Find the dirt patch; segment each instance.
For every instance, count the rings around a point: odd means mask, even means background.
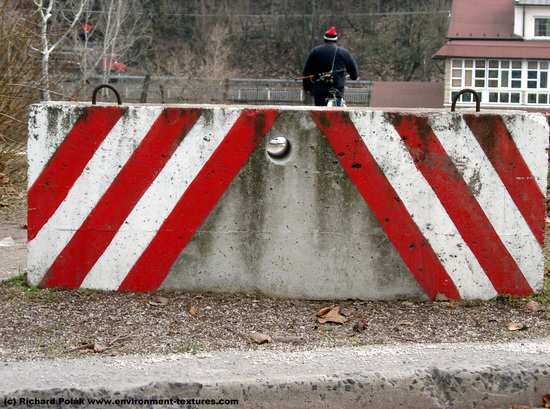
[[[27,266],[27,232],[26,228],[27,218],[27,197],[26,166],[20,164],[15,172],[13,169],[5,169],[5,172],[0,172],[0,282],[25,273]]]
[[[374,344],[462,342],[467,341],[494,342],[550,336],[550,311],[547,303],[539,312],[525,311],[528,299],[512,297],[489,301],[418,302],[412,301],[388,302],[368,302],[353,300],[339,302],[290,300],[269,298],[260,295],[192,294],[181,292],[128,293],[81,290],[38,289],[27,286],[24,277],[0,285],[1,330],[0,351],[3,360],[32,360],[59,357],[74,357],[96,353],[115,355],[134,354],[160,354],[231,349],[253,349],[300,350],[324,347],[357,346]],[[339,306],[339,315],[348,319],[343,323],[319,323],[316,313],[326,306]],[[265,336],[270,340],[259,344],[255,334]]]

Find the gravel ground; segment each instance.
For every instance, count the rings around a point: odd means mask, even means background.
[[[550,277],[547,272],[544,293],[529,298],[505,297],[489,301],[452,301],[422,302],[411,300],[391,302],[366,302],[358,300],[332,301],[311,301],[276,299],[261,295],[219,294],[190,294],[183,292],[128,293],[82,290],[37,289],[27,286],[24,274],[0,284],[0,360],[7,361],[79,357],[89,354],[115,355],[199,352],[227,349],[260,349],[290,351],[332,347],[383,344],[473,342],[497,342],[550,336]],[[24,176],[0,183],[0,223],[25,224],[26,190]],[[332,321],[321,323],[317,314],[320,310],[332,306]],[[534,312],[532,300],[538,302],[539,310]]]
[[[305,350],[322,347],[356,346],[378,344],[415,343],[441,343],[471,341],[496,342],[550,336],[550,310],[547,303],[542,305],[544,309],[536,312],[526,312],[527,299],[510,297],[484,302],[451,301],[429,302],[402,301],[396,302],[367,302],[354,300],[331,302],[276,299],[259,295],[205,294],[187,294],[182,292],[124,293],[82,290],[77,291],[28,288],[23,279],[14,279],[0,286],[0,352],[2,360],[34,360],[61,357],[75,357],[93,353],[114,355],[135,354],[159,354],[207,351],[225,349],[248,349]],[[345,317],[348,321],[341,323],[319,323],[316,313],[323,308],[332,306],[339,307],[337,318]]]

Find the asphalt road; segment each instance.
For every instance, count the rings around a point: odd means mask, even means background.
[[[286,353],[262,350],[241,352],[237,351],[163,356],[93,357],[79,359],[30,362],[1,362],[0,406],[21,407],[42,403],[44,407],[116,407],[125,400],[123,407],[175,407],[202,408],[216,405],[231,408],[397,408],[419,409],[438,408],[481,408],[542,407],[545,393],[550,393],[550,338],[504,344],[460,344],[381,346],[374,345],[354,348],[339,348]]]

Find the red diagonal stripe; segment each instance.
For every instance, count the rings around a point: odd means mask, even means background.
[[[389,114],[396,129],[407,146],[416,165],[432,188],[465,241],[475,256],[496,290],[500,294],[527,295],[533,292],[530,286],[512,257],[507,250],[458,170],[429,126],[427,118],[411,115]]]
[[[201,115],[201,109],[178,109],[173,108],[164,110],[140,144],[80,228],[52,265],[41,281],[39,287],[53,287],[78,288],[90,270],[105,250],[128,215],[156,177],[189,131]]]
[[[122,115],[123,109],[119,107],[91,107],[84,109],[80,117],[63,142],[52,156],[48,163],[28,191],[28,241],[33,240],[44,225],[54,213],[66,197],[72,187],[99,146]]]
[[[497,115],[479,115],[466,114],[464,119],[492,164],[522,215],[541,246],[544,246],[545,212],[545,198],[510,134],[503,122],[501,117]]]
[[[433,300],[438,292],[445,293],[447,297],[459,300],[460,296],[452,280],[445,270],[433,249],[414,222],[404,205],[370,152],[347,114],[341,111],[334,111],[324,112],[315,111],[311,113],[313,119],[324,133],[345,170],[377,218],[403,260],[426,293]]]
[[[176,259],[216,204],[264,136],[269,130],[278,116],[278,111],[269,109],[267,110],[244,110],[224,139],[186,190],[149,245],[121,284],[118,290],[141,291],[149,291],[157,289],[162,283]]]

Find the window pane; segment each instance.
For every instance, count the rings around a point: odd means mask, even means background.
[[[540,82],[539,87],[542,88],[547,88],[548,84],[548,72],[540,72]]]
[[[484,68],[485,66],[485,60],[476,60],[475,63],[476,68]]]
[[[528,81],[528,88],[533,89],[537,88],[537,82],[535,81]]]
[[[462,76],[462,70],[452,70],[452,77],[455,78],[461,78]]]
[[[548,94],[539,94],[539,101],[537,101],[541,104],[547,104],[548,102]]]
[[[500,101],[501,103],[505,103],[509,102],[509,93],[501,93],[500,96]]]
[[[535,61],[528,61],[528,69],[537,69],[538,67],[538,63]]]
[[[517,69],[521,69],[522,67],[522,62],[520,61],[512,61],[512,68]]]
[[[488,87],[493,88],[497,88],[498,86],[498,80],[489,80],[488,83]]]
[[[475,74],[476,78],[485,78],[485,70],[476,69]]]
[[[455,87],[461,87],[462,85],[462,80],[460,79],[453,79],[452,82],[452,86]]]
[[[540,64],[540,69],[543,69],[544,70],[548,69],[548,62],[541,61]]]
[[[501,74],[501,87],[507,87],[509,86],[508,83],[509,72],[507,71],[502,71]]]
[[[497,60],[490,60],[489,63],[489,67],[492,68],[499,68],[499,61]]]
[[[513,70],[512,73],[512,78],[516,79],[520,79],[521,77],[521,71],[519,70]]]
[[[465,86],[472,86],[472,71],[466,71],[465,74]]]
[[[473,60],[465,60],[465,67],[468,68],[473,68]]]
[[[489,70],[488,75],[489,78],[498,78],[498,70]]]
[[[515,80],[514,80],[510,83],[512,83],[512,88],[521,88],[521,81]]]
[[[536,94],[528,94],[528,103],[532,103],[530,104],[536,103]]]
[[[539,36],[543,37],[545,36],[549,36],[550,32],[550,19],[546,18],[535,18],[535,36]]]
[[[477,88],[481,88],[485,87],[485,80],[481,79],[476,79],[475,83],[475,87]]]
[[[510,66],[510,61],[506,60],[502,60],[504,61],[501,61],[501,68],[509,68]]]
[[[520,101],[520,94],[518,93],[512,93],[511,96],[511,102],[514,103],[519,103]]]
[[[462,68],[462,60],[453,60],[452,63],[452,67],[457,68]]]
[[[528,71],[528,79],[537,79],[537,71]]]
[[[472,94],[470,93],[464,93],[466,94],[462,94],[461,98],[462,102],[471,102],[472,100]]]
[[[496,102],[494,103],[498,102],[498,93],[494,92],[490,92],[492,93],[489,93],[489,102]]]

